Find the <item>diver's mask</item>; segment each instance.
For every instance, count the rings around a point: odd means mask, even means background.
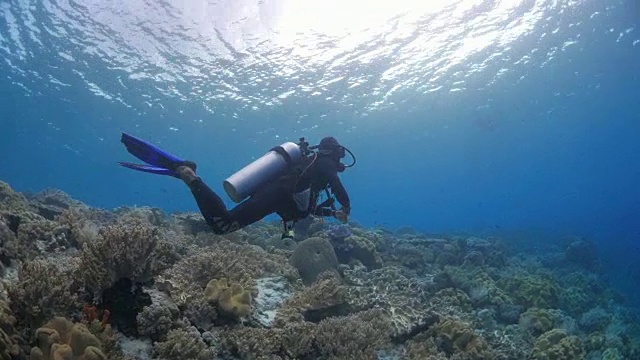
[[[317,149],[319,154],[333,158],[340,163],[339,164],[338,171],[341,172],[350,167],[354,166],[356,162],[356,159],[352,152],[347,148],[339,144],[337,140],[333,137],[326,137],[321,140],[320,144],[313,147]],[[344,158],[347,152],[349,153],[353,160],[352,164],[346,165],[340,162],[340,159]]]

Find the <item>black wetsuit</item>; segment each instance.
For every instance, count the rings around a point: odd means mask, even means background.
[[[289,173],[267,184],[253,195],[229,211],[220,197],[213,191],[199,178],[192,182],[189,186],[201,212],[206,221],[216,234],[223,234],[230,233],[262,219],[268,215],[276,213],[286,221],[296,221],[312,214],[320,216],[332,216],[332,209],[320,206],[316,206],[320,192],[329,186],[339,203],[345,208],[350,208],[350,199],[338,176],[339,161],[326,156],[319,156],[312,162],[307,159],[312,165],[300,176]],[[300,211],[292,195],[310,188],[311,190],[308,208]]]

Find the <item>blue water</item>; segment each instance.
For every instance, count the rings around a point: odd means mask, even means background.
[[[119,142],[120,131],[132,133],[199,164],[199,174],[219,192],[223,179],[276,144],[305,136],[313,142],[326,135],[334,135],[357,155],[358,165],[341,175],[353,202],[353,219],[367,226],[411,226],[426,232],[464,231],[529,234],[531,242],[549,242],[566,235],[586,236],[597,241],[612,281],[638,304],[640,217],[640,6],[633,1],[502,0],[400,1],[387,2],[296,0],[191,1],[5,0],[0,5],[0,89],[1,93],[0,178],[22,192],[56,187],[93,206],[149,205],[172,210],[197,210],[185,185],[174,179],[132,172],[116,165],[117,160],[133,161]]]

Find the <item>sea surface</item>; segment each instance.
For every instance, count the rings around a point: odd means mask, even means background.
[[[479,234],[508,234],[532,247],[542,243],[561,243],[570,237],[594,240],[611,281],[635,304],[639,304],[640,191],[640,4],[631,0],[432,0],[428,1],[246,0],[231,1],[131,0],[5,0],[0,3],[0,178],[18,191],[33,192],[55,187],[92,206],[110,208],[136,205],[158,207],[170,212],[197,210],[188,190],[176,179],[137,173],[117,166],[117,161],[133,161],[120,142],[121,131],[133,134],[198,163],[198,173],[218,192],[224,178],[278,144],[305,136],[312,144],[328,134],[336,137],[357,156],[357,165],[340,175],[352,199],[352,220],[367,226],[395,229],[405,225],[427,233],[472,232]]]

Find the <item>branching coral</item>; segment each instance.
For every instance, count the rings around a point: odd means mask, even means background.
[[[165,255],[157,251],[158,243],[162,241],[160,230],[142,222],[126,222],[106,227],[100,230],[100,240],[93,242],[86,242],[80,255],[81,263],[77,276],[83,279],[85,287],[96,296],[122,278],[126,278],[136,282],[145,282],[150,280],[154,274],[159,273],[162,268],[159,260]]]
[[[321,358],[340,359],[377,359],[376,352],[388,346],[391,338],[392,326],[387,315],[380,310],[370,310],[346,317],[336,317],[326,319],[319,323],[315,331],[315,340],[318,351]]]
[[[74,289],[74,283],[73,278],[68,271],[64,271],[51,262],[43,260],[36,260],[22,264],[18,272],[18,282],[9,285],[7,290],[14,312],[22,323],[30,330],[36,328],[49,318],[56,315],[69,315],[81,307]]]
[[[201,335],[195,327],[184,329],[179,329],[171,330],[168,334],[166,340],[159,342],[154,345],[154,355],[158,358],[166,360],[182,360],[186,359],[199,360],[210,360],[214,358],[216,354],[216,349],[205,343]]]

